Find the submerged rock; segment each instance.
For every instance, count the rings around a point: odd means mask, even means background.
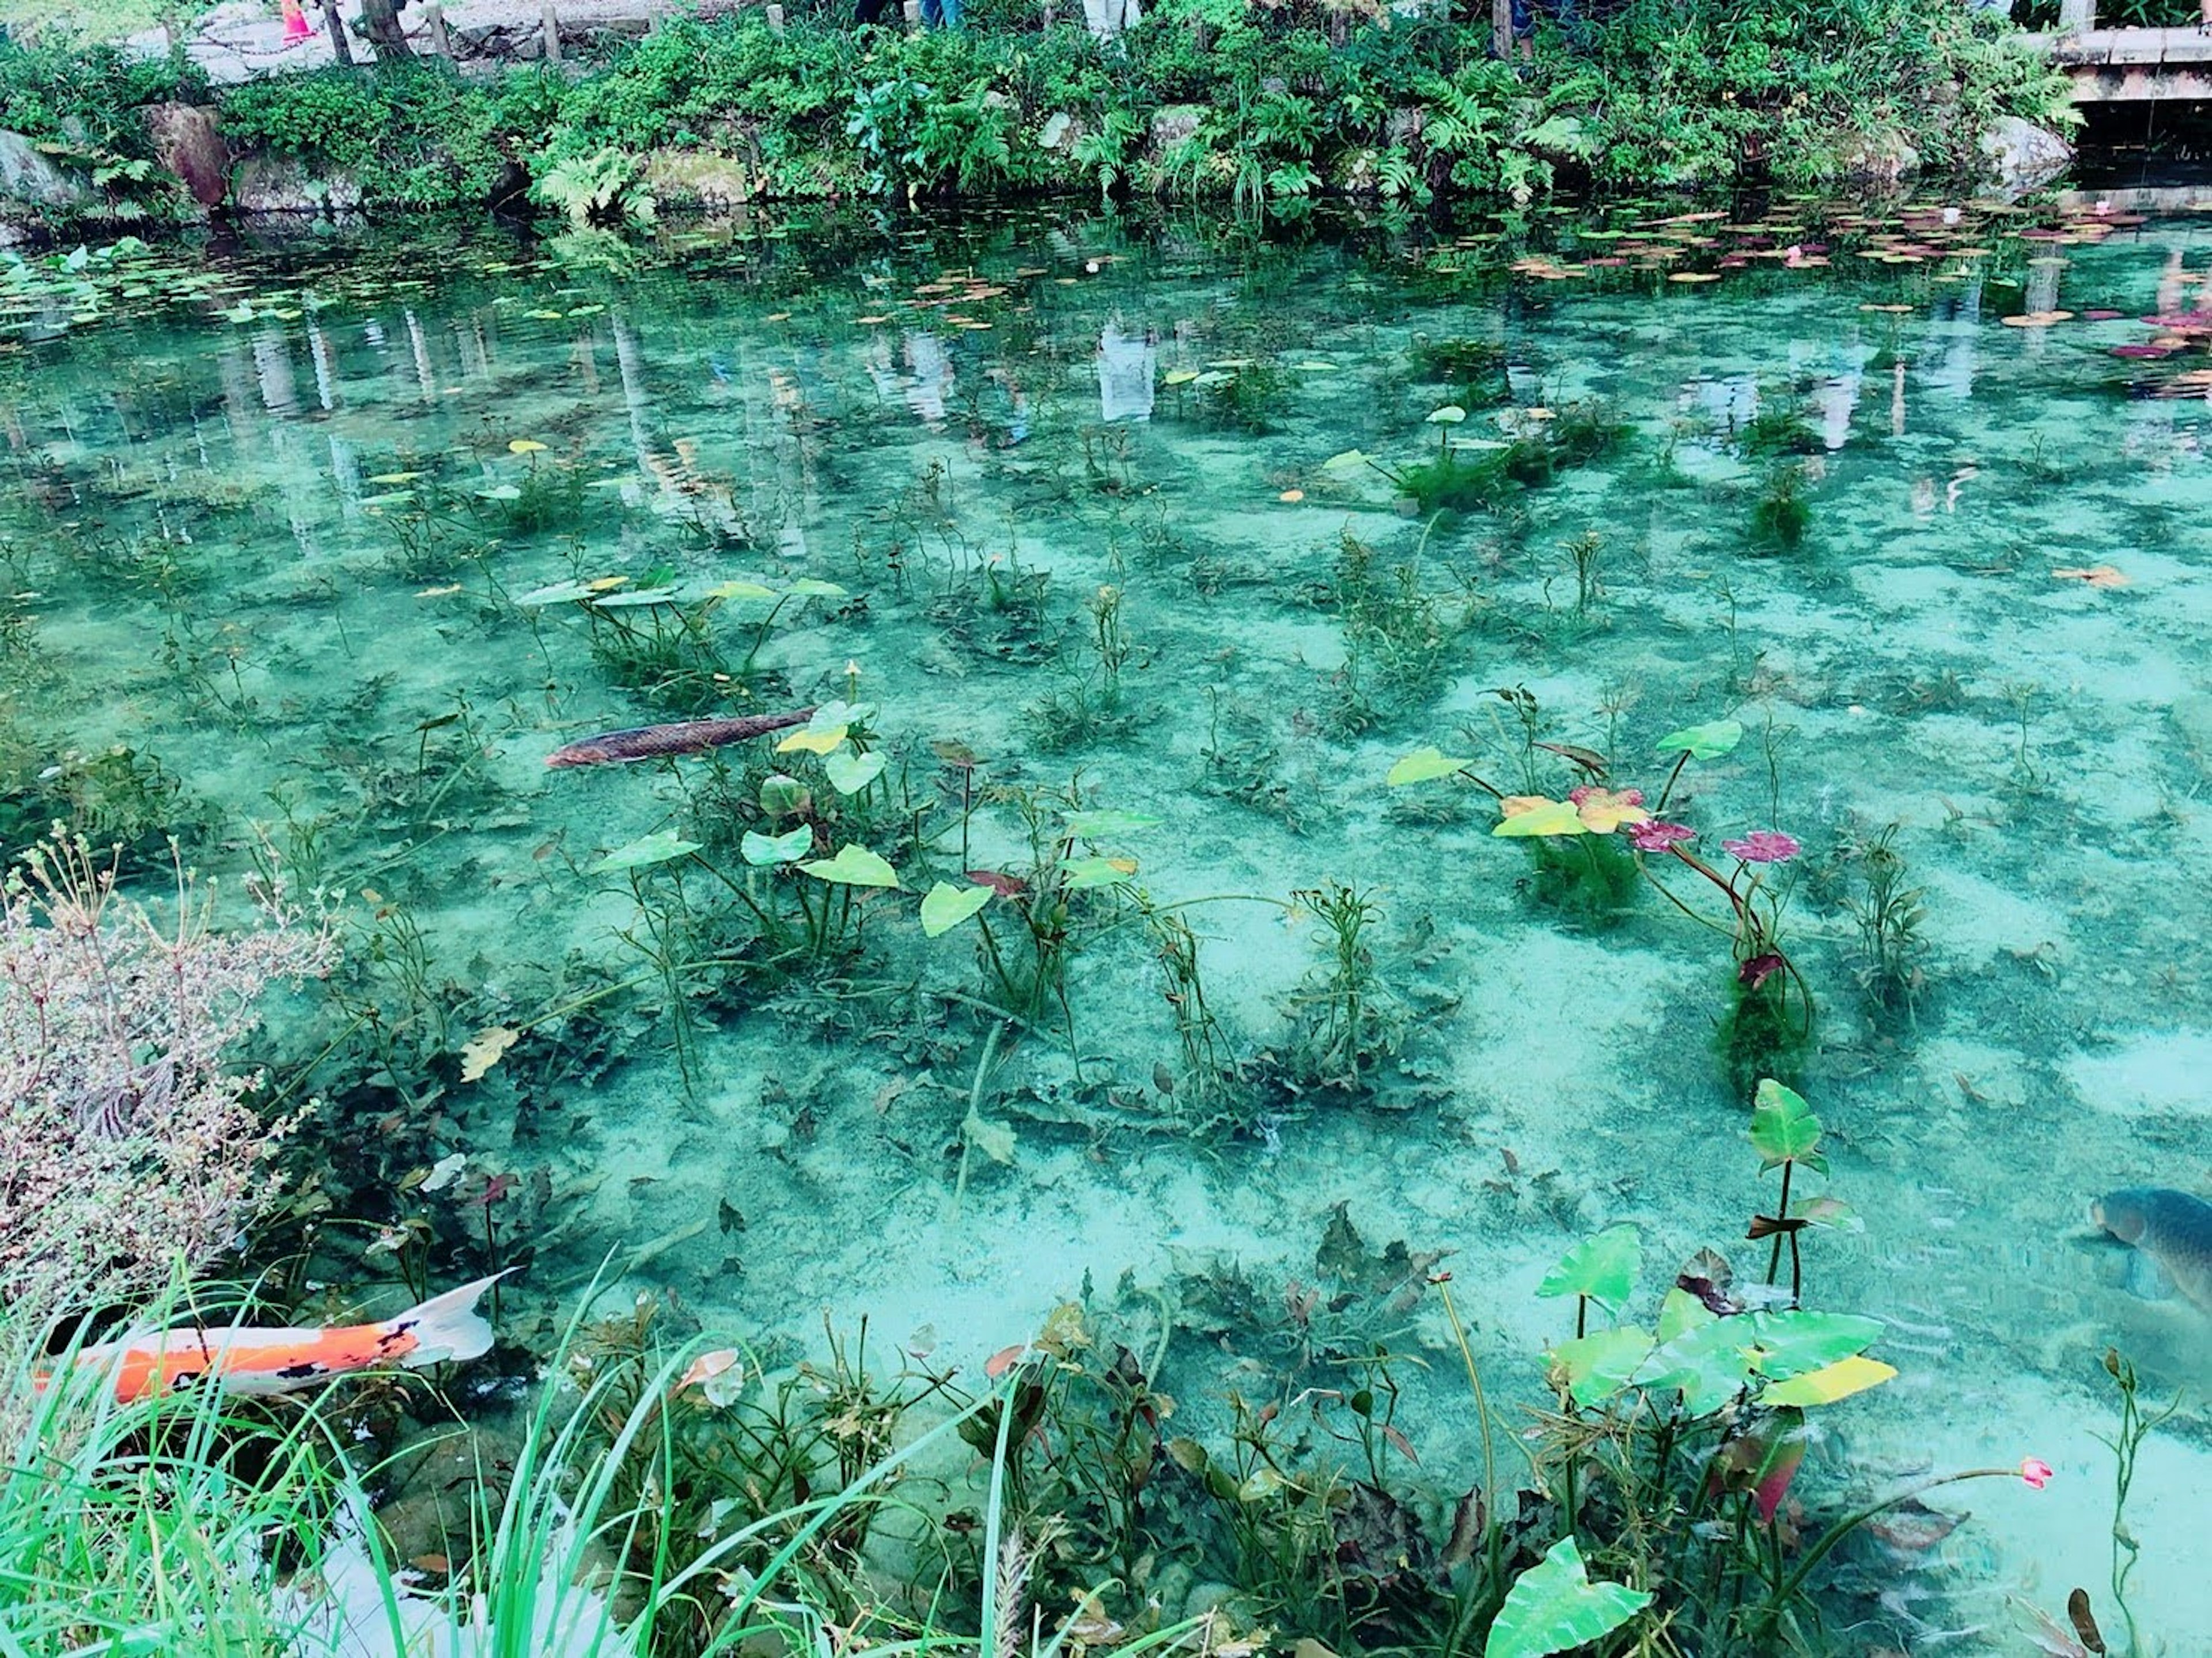
[[[1991,173],[2008,186],[2024,187],[2039,184],[2063,171],[2074,160],[2074,148],[2057,134],[2019,117],[2001,117],[1982,137],[1979,147]]]

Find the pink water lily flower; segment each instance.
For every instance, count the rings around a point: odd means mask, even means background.
[[[1686,825],[1654,819],[1648,822],[1634,825],[1628,829],[1627,837],[1638,851],[1654,853],[1663,853],[1677,844],[1696,838],[1696,831]]]
[[[1762,829],[1751,832],[1741,839],[1723,841],[1723,847],[1725,852],[1745,863],[1770,864],[1785,862],[1796,856],[1802,848],[1798,841],[1788,834],[1777,830]]]
[[[2023,1460],[2019,1466],[2019,1476],[2033,1489],[2042,1491],[2054,1474],[2054,1470],[2051,1466],[2041,1459],[2031,1456]]]

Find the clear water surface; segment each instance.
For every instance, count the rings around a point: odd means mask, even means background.
[[[1796,836],[1784,938],[1821,1005],[1802,1076],[1859,1226],[1808,1240],[1811,1299],[1881,1316],[1898,1381],[1832,1413],[1821,1478],[1868,1492],[1927,1467],[2047,1458],[2053,1487],[1971,1486],[1972,1524],[1887,1570],[1869,1639],[2016,1651],[2014,1595],[2051,1609],[2106,1572],[2109,1343],[2190,1398],[2144,1465],[2139,1611],[2180,1652],[2212,1621],[2212,1587],[2191,1564],[2207,1517],[2206,1312],[2130,1291],[2124,1257],[2082,1242],[2088,1201],[2113,1187],[2212,1183],[2210,883],[2212,471],[2201,334],[2163,358],[2113,356],[2206,300],[2212,237],[2201,221],[1782,203],[1751,222],[1632,207],[1454,237],[1041,218],[896,231],[802,220],[693,233],[622,271],[497,236],[424,251],[210,256],[183,302],[156,280],[88,307],[15,302],[0,361],[6,755],[17,842],[58,802],[128,837],[174,826],[202,868],[239,873],[268,847],[348,899],[353,967],[314,1031],[272,1034],[282,1075],[343,1036],[321,1073],[323,1180],[341,1213],[455,1152],[448,1242],[465,1245],[473,1192],[512,1171],[501,1247],[533,1251],[532,1290],[569,1297],[605,1254],[708,1324],[817,1339],[823,1312],[971,1368],[1086,1287],[1179,1295],[1223,1260],[1269,1285],[1301,1277],[1337,1204],[1370,1241],[1445,1251],[1500,1392],[1534,1400],[1564,1312],[1533,1291],[1566,1246],[1605,1224],[1638,1229],[1646,1311],[1679,1260],[1710,1244],[1759,1275],[1744,1221],[1770,1199],[1712,1047],[1733,970],[1726,940],[1633,886],[1622,914],[1563,914],[1471,785],[1385,786],[1400,757],[1433,744],[1517,793],[1565,793],[1576,763],[1522,743],[1525,689],[1544,741],[1610,756],[1614,785],[1658,789],[1669,730],[1732,717],[1747,734],[1676,798],[1706,851],[1756,828]],[[1066,986],[984,1055],[994,990],[973,919],[925,938],[920,896],[972,871],[1035,878],[1024,798],[1048,854],[1072,807],[1137,815],[1089,823]],[[552,750],[602,729],[858,698],[884,772],[844,794],[817,758],[762,741],[670,764],[547,768]],[[1297,1012],[1327,970],[1313,899],[1335,883],[1366,895],[1382,1020],[1356,1089],[1297,1066]],[[1606,453],[1460,517],[1423,518],[1388,475],[1450,446],[1465,464],[1601,404],[1629,429]],[[1858,988],[1863,847],[1887,827],[1923,912],[1913,1005],[1876,1014]],[[810,858],[856,839],[895,865],[902,890],[839,886],[744,855],[808,818],[757,808],[771,767],[818,796]],[[1217,1090],[1187,1065],[1162,945],[1134,894],[1192,929],[1217,1054],[1255,1083]],[[861,950],[773,973],[665,965],[751,952],[738,891]],[[1420,1305],[1404,1339],[1438,1360],[1407,1415],[1439,1470],[1469,1455],[1437,1309]],[[1187,1343],[1173,1380],[1195,1402],[1231,1385],[1236,1344]],[[1811,511],[1795,548],[1751,528],[1778,467]],[[369,1232],[330,1231],[328,1271],[391,1279]],[[458,1056],[486,1028],[525,1033],[474,1081]],[[981,917],[1009,951],[1024,932],[1005,893]]]

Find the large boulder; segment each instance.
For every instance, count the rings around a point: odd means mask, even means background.
[[[2036,185],[2063,172],[2074,158],[2074,148],[2057,134],[2016,116],[2001,117],[1982,137],[1979,147],[1988,168],[2002,185],[2018,189]]]
[[[1899,132],[1887,131],[1864,136],[1843,158],[1844,176],[1854,180],[1880,184],[1893,184],[1918,170],[1921,160],[1919,154]]]
[[[88,184],[70,174],[39,149],[32,140],[12,131],[0,131],[0,203],[60,212],[82,211],[93,204],[95,197]]]
[[[317,214],[358,210],[364,196],[358,180],[348,173],[316,174],[297,160],[288,157],[252,155],[239,163],[231,179],[231,198],[237,211],[247,214]]]
[[[1152,119],[1149,137],[1153,150],[1164,153],[1169,151],[1196,133],[1208,113],[1207,106],[1182,104],[1164,106],[1156,112]]]
[[[659,148],[647,153],[641,179],[659,205],[668,209],[719,210],[746,203],[757,193],[758,183],[743,161],[711,152]]]
[[[218,129],[216,112],[210,108],[177,102],[165,102],[147,106],[145,117],[149,137],[161,166],[181,182],[200,207],[211,209],[222,203],[228,191],[230,156]]]

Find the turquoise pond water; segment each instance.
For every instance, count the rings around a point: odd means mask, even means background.
[[[2057,1480],[1964,1487],[1973,1520],[1867,1589],[1866,1649],[2021,1651],[2014,1596],[2051,1609],[2108,1570],[2110,1343],[2188,1401],[2146,1457],[2134,1508],[2143,1626],[2180,1654],[2212,1625],[2212,1583],[2192,1563],[2209,1511],[2208,1315],[2086,1239],[2088,1203],[2118,1186],[2211,1187],[2212,932],[2212,470],[2203,333],[2150,357],[2145,315],[2211,309],[2212,224],[1927,204],[1854,210],[1771,204],[1758,223],[1627,209],[1459,238],[1059,218],[896,231],[796,221],[687,234],[617,275],[572,242],[213,257],[11,306],[0,364],[0,647],[11,834],[66,808],[144,848],[175,828],[200,868],[234,876],[273,847],[299,881],[346,892],[350,963],[320,1009],[276,1025],[264,1058],[325,1102],[307,1135],[335,1210],[374,1224],[325,1236],[319,1278],[396,1284],[375,1226],[432,1211],[437,1276],[483,1270],[468,1195],[514,1173],[499,1247],[532,1254],[508,1322],[539,1342],[603,1257],[709,1327],[817,1340],[823,1312],[971,1370],[1080,1291],[1185,1310],[1170,1378],[1200,1418],[1264,1345],[1208,1315],[1199,1286],[1232,1260],[1269,1301],[1304,1277],[1337,1204],[1370,1242],[1443,1251],[1498,1391],[1530,1400],[1572,1313],[1534,1291],[1570,1243],[1618,1223],[1642,1239],[1638,1316],[1701,1246],[1763,1276],[1745,1221],[1771,1201],[1714,1038],[1738,975],[1729,940],[1626,872],[1606,902],[1577,908],[1525,843],[1494,837],[1492,799],[1457,776],[1389,786],[1393,765],[1431,744],[1513,793],[1564,797],[1597,756],[1656,804],[1680,726],[1740,721],[1733,751],[1691,764],[1668,806],[1723,874],[1723,841],[1775,829],[1802,847],[1763,876],[1819,1021],[1794,1074],[1829,1129],[1832,1189],[1856,1221],[1806,1236],[1808,1299],[1880,1317],[1897,1381],[1832,1410],[1818,1463],[1831,1498],[1939,1467],[2047,1458]],[[873,708],[825,757],[761,740],[669,763],[548,768],[555,748],[609,728],[843,699]],[[1470,1454],[1433,1296],[1397,1332],[1430,1362],[1405,1415],[1443,1485]],[[1886,846],[1921,914],[1882,1006],[1864,993],[1862,905]],[[1319,914],[1338,884],[1369,902],[1358,1023],[1342,1041]],[[1466,473],[1526,462],[1465,513],[1422,516],[1391,476],[1444,453]],[[1064,994],[1030,984],[1026,918],[1067,890]],[[998,879],[982,914],[925,937],[921,895]],[[795,872],[848,844],[888,861],[899,890]],[[1709,923],[1727,908],[1688,865],[1649,860]],[[1194,950],[1205,1010],[1164,960]],[[430,1195],[393,1188],[456,1153]]]

